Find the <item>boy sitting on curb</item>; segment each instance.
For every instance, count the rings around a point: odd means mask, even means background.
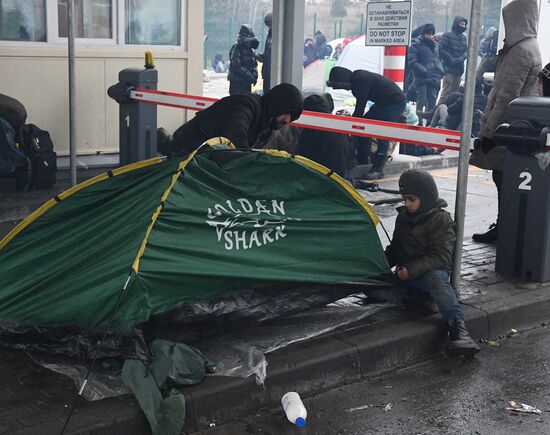
[[[441,208],[447,206],[446,202],[438,196],[438,189],[432,176],[424,170],[411,169],[402,173],[399,179],[399,189],[404,198],[405,206],[399,208],[392,242],[386,249],[386,255],[391,267],[396,266],[395,273],[402,284],[396,287],[367,294],[378,299],[400,302],[411,292],[418,291],[430,296],[441,314],[449,335],[450,340],[445,350],[449,356],[471,356],[477,353],[480,349],[470,336],[465,326],[463,312],[449,280],[449,273],[452,267],[452,258],[456,239],[454,222],[449,213]]]

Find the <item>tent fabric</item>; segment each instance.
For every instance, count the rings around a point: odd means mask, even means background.
[[[326,82],[328,79],[332,67],[336,64],[336,60],[332,59],[318,59],[306,66],[303,71],[302,90],[304,94],[311,93],[321,93],[326,91]]]
[[[184,159],[154,159],[114,170],[76,186],[47,203],[0,241],[0,323],[50,327],[73,326],[92,331],[101,331],[107,328],[116,333],[127,334],[154,315],[168,312],[190,303],[211,300],[227,294],[275,283],[324,283],[348,281],[382,275],[390,271],[375,227],[378,220],[372,209],[350,185],[328,169],[304,158],[273,150],[243,151],[203,148]]]

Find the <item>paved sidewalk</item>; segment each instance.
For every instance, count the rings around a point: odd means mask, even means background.
[[[206,428],[210,423],[221,424],[252,413],[262,407],[279,407],[282,393],[296,389],[305,397],[431,357],[442,352],[444,345],[444,333],[438,316],[391,306],[365,320],[310,340],[292,345],[267,355],[268,365],[265,387],[256,385],[253,378],[208,377],[200,385],[182,388],[186,398],[186,431],[191,432]],[[514,328],[550,320],[550,284],[527,283],[503,278],[494,272],[495,247],[465,240],[460,293],[471,332],[475,338],[494,338]],[[54,434],[59,432],[75,396],[75,388],[71,380],[34,364],[23,352],[0,349],[0,434]],[[67,433],[92,434],[134,434],[149,433],[147,422],[133,397],[126,396],[94,402],[79,401]],[[5,194],[0,202],[0,236],[4,235],[19,219],[68,186],[63,180],[56,188],[46,191]],[[440,173],[438,180],[441,192],[453,184],[452,174]],[[488,208],[489,202],[480,192],[473,192],[478,198],[478,207]],[[389,214],[380,218],[390,227],[394,217]],[[477,213],[476,225],[480,226],[481,214]],[[396,181],[387,180],[389,187]],[[482,177],[477,172],[471,177]]]

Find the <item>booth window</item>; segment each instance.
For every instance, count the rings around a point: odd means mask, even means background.
[[[74,16],[75,38],[87,38],[108,39],[112,39],[112,0],[74,0]],[[68,30],[67,17],[68,11],[67,0],[58,0],[58,25],[59,37],[68,37]]]
[[[0,40],[15,41],[46,41],[46,11],[45,0],[0,0]]]
[[[156,0],[126,0],[125,4],[126,12],[126,25],[125,40],[126,44],[151,45],[180,45],[181,12],[180,9],[180,1],[176,0],[163,0],[161,3]]]

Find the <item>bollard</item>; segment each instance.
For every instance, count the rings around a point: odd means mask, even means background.
[[[154,67],[151,53],[146,51],[144,68],[127,68],[119,71],[119,82],[108,89],[108,95],[119,103],[119,162],[121,166],[157,156],[157,106],[153,104],[142,104],[130,98],[130,92],[137,88],[142,88],[156,90],[158,81],[158,72]]]
[[[545,151],[550,125],[550,99],[539,97],[522,97],[511,102],[507,110],[507,119],[509,123],[499,126],[495,133],[495,141],[508,148],[504,165],[498,229],[497,251],[495,271],[503,275],[516,277],[538,282],[550,282],[550,168],[542,169],[533,153]]]

